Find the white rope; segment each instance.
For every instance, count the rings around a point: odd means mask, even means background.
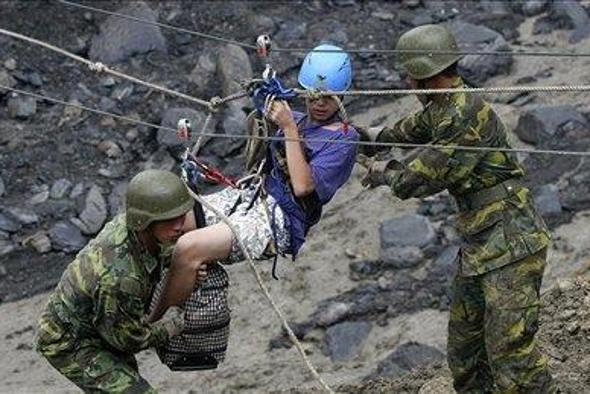
[[[298,351],[306,366],[312,375],[326,392],[331,393],[335,393],[326,383],[317,371],[307,356],[300,342],[297,338],[281,310],[274,300],[263,281],[261,276],[252,259],[242,240],[239,236],[238,232],[227,216],[217,209],[196,193],[185,183],[185,186],[191,196],[206,208],[213,212],[228,226],[237,242],[239,247],[244,255],[248,265],[252,271],[261,290],[280,320],[290,339]]]
[[[461,93],[472,94],[482,94],[491,93],[495,94],[532,92],[585,92],[590,91],[590,85],[551,85],[549,86],[507,86],[487,87],[471,88],[467,87],[463,88],[420,89],[395,89],[373,90],[324,91],[312,92],[301,89],[295,89],[296,93],[303,97],[332,96],[376,96],[399,95],[422,95],[445,94]]]
[[[288,138],[280,136],[235,135],[230,135],[202,132],[200,135],[204,137],[217,138],[254,140],[277,141],[318,142],[346,144],[350,144],[362,146],[372,146],[394,148],[424,148],[447,149],[451,148],[456,150],[471,151],[494,152],[509,152],[531,154],[541,154],[565,156],[590,156],[590,152],[580,151],[556,150],[533,149],[523,148],[510,148],[488,147],[464,146],[458,145],[454,146],[435,144],[423,144],[357,141],[341,139],[336,140],[324,138],[311,138],[307,139],[293,138]],[[70,102],[43,95],[5,86],[0,84],[0,88],[9,91],[37,98],[43,100],[59,104],[76,108],[101,115],[115,118],[131,123],[154,128],[159,128],[176,133],[176,129],[101,110]]]
[[[6,35],[18,39],[40,46],[58,53],[84,64],[92,71],[100,73],[106,73],[162,92],[172,96],[176,96],[205,107],[210,107],[210,102],[166,88],[137,78],[115,70],[100,62],[94,62],[52,45],[40,40],[35,39],[24,35],[0,28],[0,34]]]

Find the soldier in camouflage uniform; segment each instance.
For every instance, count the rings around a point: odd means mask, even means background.
[[[471,151],[454,149],[453,146],[509,148],[505,128],[488,103],[475,94],[453,93],[418,97],[424,106],[423,110],[400,121],[392,127],[364,132],[366,138],[383,142],[430,144],[445,145],[449,148],[423,148],[404,164],[394,161],[374,162],[363,156],[359,161],[370,169],[364,182],[371,185],[387,184],[398,198],[425,197],[447,189],[455,199],[459,208],[457,227],[464,241],[460,252],[460,265],[453,284],[454,299],[451,306],[448,339],[448,361],[454,380],[455,389],[459,392],[543,393],[555,391],[545,358],[540,353],[534,336],[537,330],[540,305],[539,293],[550,237],[545,225],[533,206],[529,190],[519,183],[524,173],[514,154],[500,151]],[[459,55],[451,54],[430,56],[426,53],[406,52],[400,57],[413,88],[457,88],[465,85],[455,70]],[[445,27],[437,25],[424,25],[406,33],[399,39],[397,50],[458,51],[455,39]]]
[[[127,214],[119,215],[107,224],[100,234],[81,251],[67,268],[39,320],[36,348],[57,370],[86,392],[119,392],[142,393],[155,391],[138,373],[134,352],[166,343],[168,339],[181,333],[184,323],[184,312],[178,307],[170,307],[159,321],[148,324],[146,313],[152,291],[159,278],[163,258],[161,250],[174,243],[181,234],[187,213],[192,209],[194,202],[177,176],[167,171],[147,170],[134,177],[129,185],[126,200]]]

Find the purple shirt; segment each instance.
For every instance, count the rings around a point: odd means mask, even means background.
[[[355,129],[350,126],[346,132],[342,129],[330,130],[320,126],[304,126],[308,116],[301,113],[295,112],[294,117],[299,127],[301,138],[305,139],[304,147],[306,156],[314,182],[316,199],[316,206],[312,209],[304,210],[300,202],[294,198],[291,188],[277,162],[275,151],[285,152],[284,141],[271,141],[272,170],[266,181],[267,192],[275,199],[287,217],[287,224],[291,237],[291,248],[289,252],[294,258],[302,245],[309,228],[318,222],[321,216],[323,206],[331,200],[336,192],[348,179],[354,166],[357,149],[357,145],[351,142],[358,141],[359,136]],[[351,141],[348,143],[340,143],[331,141]],[[314,139],[320,139],[329,141],[314,141]],[[282,136],[282,130],[277,134]]]

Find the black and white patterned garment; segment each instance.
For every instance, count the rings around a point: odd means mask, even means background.
[[[207,361],[212,356],[217,364],[224,360],[228,342],[230,323],[230,311],[227,301],[229,282],[228,274],[218,262],[209,266],[207,278],[191,295],[184,305],[186,311],[184,332],[180,335],[171,339],[166,346],[158,349],[158,354],[161,360],[172,369],[178,369],[174,366],[183,358],[187,359],[191,357],[199,361],[193,361],[193,365],[184,366],[184,369],[201,369],[213,368],[217,365],[204,366],[211,363]],[[166,279],[165,273],[157,286],[152,297],[151,308],[154,307],[159,297]]]
[[[186,311],[184,331],[181,335],[171,339],[166,346],[158,349],[160,360],[174,370],[193,370],[214,368],[224,360],[227,347],[230,328],[230,311],[227,301],[229,282],[228,274],[219,263],[209,265],[207,279],[195,289],[184,305]],[[256,260],[273,258],[272,249],[268,247],[274,244],[275,240],[268,217],[267,208],[260,198],[248,209],[251,195],[228,188],[219,192],[204,196],[206,201],[225,214],[236,228],[251,257]],[[280,254],[289,247],[289,237],[283,214],[270,195],[266,202],[270,215],[275,208],[275,223],[276,245]],[[224,263],[231,263],[244,260],[243,254],[238,246],[238,242],[234,239],[230,256]],[[153,294],[150,309],[155,306],[164,285],[166,277],[165,271]],[[220,219],[216,214],[204,207],[205,221],[208,226],[218,223]]]
[[[266,196],[264,200],[259,197],[250,208],[251,194],[231,188],[227,188],[218,192],[203,196],[206,201],[229,217],[252,259],[257,260],[264,260],[274,257],[273,247],[276,245],[277,252],[282,255],[290,248],[290,236],[287,228],[286,217],[272,196]],[[243,261],[245,258],[236,239],[234,238],[230,255],[224,263],[233,263]],[[213,212],[204,207],[207,226],[220,222],[220,218]],[[274,233],[271,226],[274,218]],[[236,205],[234,212],[229,214]]]

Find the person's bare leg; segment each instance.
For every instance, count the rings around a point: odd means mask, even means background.
[[[213,261],[226,259],[230,255],[233,235],[226,223],[219,223],[214,225],[191,231],[180,237],[175,246],[171,264],[163,290],[158,301],[149,318],[151,322],[158,320],[169,307],[174,305],[181,306],[191,294],[195,285],[198,271],[202,264]]]

